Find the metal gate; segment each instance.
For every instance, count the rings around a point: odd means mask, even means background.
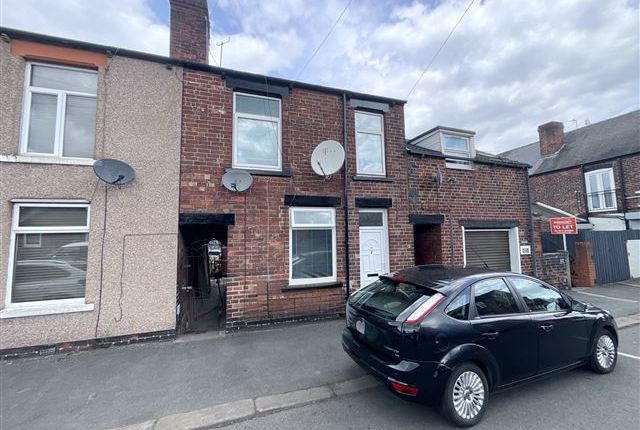
[[[596,275],[596,283],[601,284],[623,281],[630,278],[629,259],[626,241],[640,239],[640,230],[602,231],[580,230],[577,235],[567,235],[567,248],[571,258],[575,257],[575,243],[586,241],[591,242]],[[554,252],[562,248],[562,236],[558,235],[554,236],[544,232],[541,236],[543,244],[543,252]]]

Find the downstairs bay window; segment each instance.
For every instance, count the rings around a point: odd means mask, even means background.
[[[45,309],[44,314],[92,309],[93,305],[84,304],[86,280],[89,222],[89,204],[51,203],[15,203],[11,231],[11,245],[7,285],[6,306],[2,313],[16,309],[36,310],[40,308]]]
[[[336,243],[335,208],[290,208],[289,219],[290,219],[289,276],[291,285],[322,283],[336,281]]]

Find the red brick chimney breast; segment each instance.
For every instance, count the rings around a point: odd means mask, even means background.
[[[208,64],[209,40],[210,24],[209,20],[207,0],[169,0],[171,13],[170,22],[170,57],[183,60]]]
[[[538,130],[541,156],[552,155],[561,149],[565,143],[564,138],[564,127],[562,122],[557,122],[553,121],[539,126]]]

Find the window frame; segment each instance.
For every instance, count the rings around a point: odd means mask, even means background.
[[[356,154],[356,173],[360,175],[367,176],[386,177],[386,152],[385,137],[384,114],[380,113],[361,110],[355,110],[354,115],[354,138]],[[377,172],[373,171],[368,171],[361,169],[358,154],[358,133],[373,135],[379,136],[381,141],[381,160],[382,170]],[[359,129],[356,124],[357,124],[356,117],[358,115],[365,115],[374,116],[379,118],[381,127],[379,131],[371,129]]]
[[[93,304],[86,305],[86,289],[84,297],[77,298],[13,303],[12,299],[16,244],[18,234],[38,233],[42,234],[59,233],[84,233],[89,234],[90,226],[91,209],[89,203],[62,203],[58,201],[40,201],[36,202],[13,202],[8,261],[5,302],[5,308],[1,312],[18,310],[6,316],[0,315],[0,317],[7,317],[57,313],[72,311],[93,310]],[[86,226],[41,227],[22,227],[18,226],[20,211],[24,207],[44,207],[49,208],[62,207],[87,208]]]
[[[550,314],[548,313],[557,314],[561,313],[565,314],[571,312],[571,303],[567,298],[560,290],[553,286],[535,278],[524,276],[519,276],[515,275],[505,277],[505,281],[507,282],[509,286],[516,295],[519,302],[526,312],[532,314]],[[539,311],[534,311],[530,310],[524,299],[513,283],[511,281],[512,278],[517,279],[524,279],[538,284],[545,288],[549,289],[559,294],[562,299],[565,303],[569,309],[563,310],[557,310],[551,311],[547,310]]]
[[[291,207],[289,210],[289,265],[289,285],[296,285],[320,284],[324,283],[337,282],[337,264],[336,241],[336,212],[335,208],[329,207],[311,208],[313,207]],[[317,278],[311,278],[293,279],[293,254],[292,239],[294,230],[327,230],[332,229],[332,275],[327,277]],[[294,212],[326,212],[328,211],[331,213],[331,224],[294,224]]]
[[[585,188],[589,212],[602,212],[606,211],[617,210],[617,196],[614,171],[612,167],[605,168],[589,171],[584,173]],[[606,207],[606,200],[603,180],[602,179],[602,175],[606,173],[608,174],[612,187],[609,192],[612,194],[613,206],[609,207]],[[589,179],[590,176],[597,176],[597,186],[602,188],[598,191],[592,191]],[[592,198],[594,193],[597,193],[598,201],[602,207],[598,208],[593,208]]]
[[[472,140],[470,136],[447,132],[441,132],[441,150],[445,157],[448,155],[454,157],[461,157],[470,159],[469,161],[454,159],[449,159],[445,158],[445,166],[448,168],[466,170],[473,170],[473,165],[471,160],[474,156],[474,151],[472,147]],[[452,137],[466,140],[467,146],[467,151],[453,150],[448,150],[446,147],[446,137]]]
[[[468,320],[483,320],[501,318],[513,316],[519,316],[529,312],[529,311],[524,304],[521,298],[517,293],[509,282],[502,276],[494,276],[481,279],[473,283],[470,290],[470,304]],[[477,311],[475,299],[475,288],[478,283],[489,280],[494,280],[498,279],[502,280],[512,295],[518,309],[518,312],[514,313],[481,316]]]
[[[64,147],[64,133],[67,99],[68,95],[95,99],[97,104],[97,86],[95,94],[66,90],[54,89],[43,87],[36,87],[31,85],[31,79],[33,66],[38,66],[91,73],[98,75],[98,71],[94,69],[68,66],[32,61],[27,61],[25,68],[22,119],[19,150],[20,155],[29,156],[55,158],[69,160],[89,160],[93,161],[94,157],[89,158],[85,157],[72,157],[63,155]],[[53,153],[31,152],[28,151],[28,137],[30,121],[31,102],[33,93],[49,95],[55,95],[57,99]],[[94,134],[93,151],[95,155],[95,146],[96,140]],[[95,120],[97,124],[97,114]]]
[[[267,171],[282,171],[282,102],[280,98],[264,96],[240,91],[234,91],[233,96],[232,153],[232,168]],[[242,164],[237,161],[237,152],[238,146],[237,141],[238,133],[237,129],[238,123],[238,118],[270,122],[277,122],[278,128],[277,130],[278,152],[277,156],[278,162],[277,166],[270,166],[262,164],[249,164],[251,163]],[[236,99],[238,95],[243,96],[269,100],[273,100],[278,102],[278,117],[243,113],[236,112]]]

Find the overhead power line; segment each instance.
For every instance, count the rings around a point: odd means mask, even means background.
[[[412,93],[420,82],[423,77],[440,53],[456,29],[473,4],[475,0],[471,0],[466,8],[441,45],[429,62],[425,69],[423,70],[421,74],[412,87],[405,98],[406,101]]]
[[[348,2],[327,33],[321,42],[316,48],[311,56],[305,63],[301,69],[296,76],[294,80],[298,80],[298,79],[326,41],[334,29],[340,21],[352,2],[354,0],[349,0]]]

